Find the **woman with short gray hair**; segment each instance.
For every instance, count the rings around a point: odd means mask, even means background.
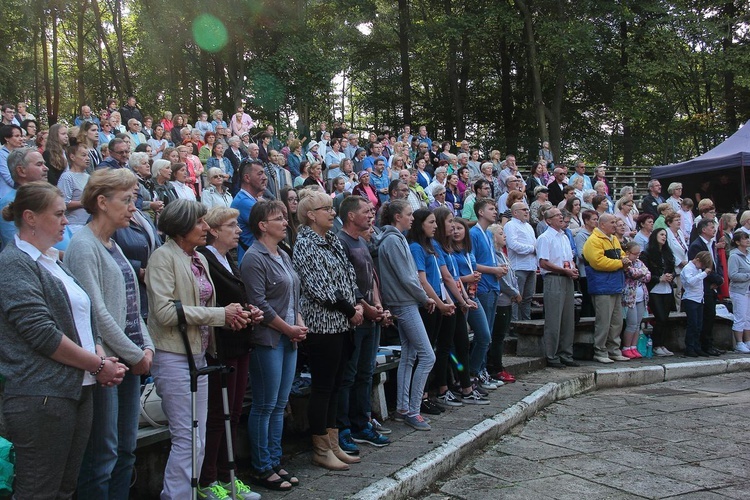
[[[238,331],[247,326],[250,317],[241,304],[233,303],[216,308],[216,293],[206,258],[196,251],[196,247],[206,245],[209,226],[204,220],[207,210],[200,202],[178,199],[166,206],[160,217],[158,227],[170,239],[152,254],[146,274],[146,281],[150,305],[149,326],[156,350],[152,372],[158,393],[162,396],[162,406],[169,423],[171,438],[171,448],[165,472],[161,499],[185,499],[191,496],[192,425],[189,368],[186,348],[179,330],[175,301],[180,300],[184,308],[189,344],[198,369],[206,366],[206,352],[216,355],[213,327],[222,327]],[[208,403],[208,381],[204,376],[198,379],[197,405],[198,411],[197,418],[200,438],[195,449],[198,468],[202,466],[205,448],[205,433]]]
[[[681,194],[682,196],[683,187],[682,183],[677,182],[673,182],[669,184],[667,191],[671,196],[665,201],[673,208],[675,212],[679,212],[681,208],[682,200]]]

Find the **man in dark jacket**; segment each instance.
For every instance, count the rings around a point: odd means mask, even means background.
[[[137,106],[135,96],[130,95],[127,100],[127,104],[121,107],[120,111],[121,117],[121,123],[127,124],[130,119],[133,118],[139,121],[143,126],[144,119],[142,114],[140,110]]]
[[[699,355],[719,356],[722,352],[713,347],[713,329],[716,313],[715,309],[717,301],[717,288],[723,284],[723,268],[721,262],[716,253],[717,248],[723,248],[725,244],[724,240],[715,241],[716,231],[716,225],[714,219],[702,219],[698,224],[696,230],[699,236],[690,244],[688,251],[688,258],[692,261],[700,251],[709,251],[714,265],[712,271],[708,273],[703,283],[704,287],[703,324],[701,331],[700,341],[702,353],[698,351]]]
[[[648,184],[649,194],[644,197],[641,203],[641,212],[651,214],[656,218],[660,215],[657,210],[659,204],[664,203],[664,198],[660,195],[661,191],[661,186],[660,181],[656,179],[651,179]]]

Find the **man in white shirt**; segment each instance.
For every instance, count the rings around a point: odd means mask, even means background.
[[[513,320],[531,320],[531,303],[536,286],[536,273],[537,265],[535,229],[528,223],[530,215],[529,208],[524,202],[517,202],[511,206],[511,219],[504,227],[507,242],[506,247],[511,266],[515,271],[522,297],[522,303],[513,305]]]
[[[573,359],[572,349],[574,337],[574,280],[579,276],[574,261],[574,256],[568,237],[563,230],[565,225],[562,213],[559,208],[553,207],[545,212],[544,217],[549,228],[536,241],[536,251],[544,284],[544,349],[548,367],[563,368],[567,366],[580,366]]]

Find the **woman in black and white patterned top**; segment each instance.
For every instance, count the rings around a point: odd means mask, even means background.
[[[332,470],[348,470],[348,463],[357,463],[359,459],[345,454],[339,449],[336,422],[338,392],[344,366],[352,350],[351,332],[363,319],[361,306],[357,304],[355,297],[356,279],[353,267],[347,258],[340,241],[332,231],[335,214],[330,196],[320,192],[310,190],[300,199],[297,215],[302,226],[298,234],[293,254],[293,263],[301,282],[302,294],[300,304],[302,317],[309,330],[303,346],[307,351],[311,375],[311,393],[308,409],[308,416],[313,438],[313,463]]]

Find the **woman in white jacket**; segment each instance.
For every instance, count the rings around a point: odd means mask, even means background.
[[[680,311],[680,304],[682,284],[680,278],[680,273],[689,260],[688,257],[688,247],[685,236],[681,228],[681,217],[679,213],[669,215],[664,219],[667,226],[667,243],[674,256],[675,266],[675,278],[676,288],[674,289],[676,309]]]

